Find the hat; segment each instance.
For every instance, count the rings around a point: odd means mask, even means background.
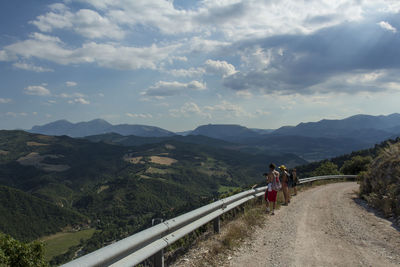
[[[278,168],[281,169],[286,170],[286,169],[285,165],[282,165]]]

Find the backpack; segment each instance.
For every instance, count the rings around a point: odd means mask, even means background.
[[[274,176],[274,180],[272,182],[272,189],[276,191],[277,191],[281,190],[282,186],[279,178],[279,174],[275,175]]]
[[[290,172],[288,176],[288,184],[292,185],[293,184],[294,184],[293,174]]]

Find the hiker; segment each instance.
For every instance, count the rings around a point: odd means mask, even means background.
[[[276,165],[272,163],[269,166],[269,173],[263,175],[265,175],[267,179],[267,184],[268,186],[266,194],[266,198],[267,212],[270,212],[270,204],[272,201],[272,210],[271,215],[274,215],[274,211],[276,206],[277,194],[281,187],[281,184],[279,178],[279,173],[276,169]]]
[[[297,195],[297,187],[296,187],[299,182],[296,171],[296,169],[293,169],[291,174],[293,182],[292,186],[294,191],[294,196]]]
[[[287,206],[290,201],[290,196],[288,190],[289,175],[285,166],[283,165],[282,165],[278,168],[281,170],[282,174],[281,173],[282,181],[282,189],[285,201],[283,205]]]

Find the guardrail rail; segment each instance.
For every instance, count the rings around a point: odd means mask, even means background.
[[[220,229],[220,216],[252,199],[263,196],[267,186],[248,190],[214,202],[194,210],[158,224],[154,226],[83,256],[61,266],[61,267],[106,266],[134,266],[153,256],[155,267],[164,266],[163,249],[170,245],[179,239],[208,223],[213,221],[214,230],[217,234]],[[303,184],[319,180],[334,179],[355,179],[357,175],[329,175],[299,179],[299,183]]]

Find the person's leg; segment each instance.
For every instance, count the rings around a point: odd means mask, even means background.
[[[294,195],[297,195],[297,186],[295,186],[294,189]]]
[[[285,201],[285,205],[289,204],[288,203],[288,194],[287,196],[288,192],[288,189],[286,185],[283,187],[283,192]]]
[[[276,205],[276,201],[274,201],[273,204],[272,209],[272,213],[270,214],[274,215],[275,205]]]

